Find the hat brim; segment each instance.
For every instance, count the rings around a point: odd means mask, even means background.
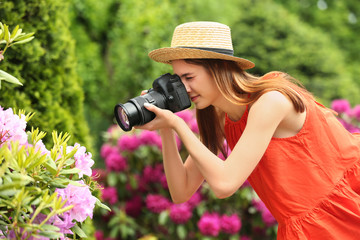
[[[240,67],[244,70],[249,69],[254,67],[255,65],[254,63],[246,59],[233,56],[210,51],[203,50],[190,48],[179,48],[170,47],[166,48],[162,48],[151,51],[148,56],[155,61],[163,63],[170,64],[172,60],[189,59],[219,59],[233,61],[237,62]]]

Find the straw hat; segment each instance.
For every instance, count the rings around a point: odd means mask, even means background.
[[[184,59],[218,59],[229,60],[237,62],[243,70],[255,67],[254,63],[246,59],[233,56],[234,53],[232,44],[230,28],[226,25],[215,22],[190,22],[179,25],[175,28],[171,44],[171,47],[157,49],[152,51],[148,54],[150,58],[158,62],[170,64],[171,60]]]

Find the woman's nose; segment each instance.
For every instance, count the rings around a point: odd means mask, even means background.
[[[182,82],[184,85],[187,92],[188,94],[190,91],[190,86],[185,82],[187,81],[182,81]]]

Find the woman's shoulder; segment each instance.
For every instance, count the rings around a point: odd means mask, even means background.
[[[263,108],[272,108],[277,107],[275,108],[281,107],[283,108],[287,106],[289,107],[293,105],[292,104],[289,98],[279,91],[273,90],[271,91],[269,91],[263,94],[253,103],[248,107],[252,107],[251,108],[255,105],[261,106]]]

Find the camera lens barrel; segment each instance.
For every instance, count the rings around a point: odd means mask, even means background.
[[[138,125],[142,125],[149,122],[155,118],[155,114],[149,111],[144,107],[144,103],[148,103],[153,104],[159,107],[164,109],[166,104],[165,97],[161,94],[155,91],[149,91],[147,94],[133,98],[124,104],[116,104],[114,112],[118,125],[125,131],[131,131],[132,127]]]
[[[183,85],[179,76],[167,73],[156,79],[153,83],[153,88],[149,89],[148,93],[144,95],[133,98],[124,104],[118,104],[115,106],[114,113],[119,126],[125,131],[130,131],[133,126],[146,124],[155,118],[155,114],[144,107],[144,103],[150,103],[162,109],[167,109],[173,112],[181,111],[191,106],[191,102],[188,96],[185,86]]]

